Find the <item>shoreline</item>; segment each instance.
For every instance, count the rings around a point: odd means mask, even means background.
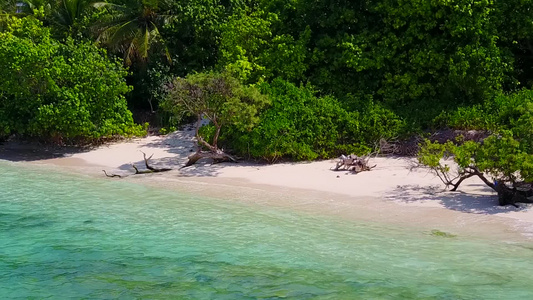
[[[378,223],[399,226],[427,232],[436,230],[471,238],[481,236],[508,241],[530,241],[533,237],[533,210],[522,203],[520,208],[497,206],[496,196],[478,180],[470,179],[461,186],[461,192],[444,192],[443,184],[433,175],[422,169],[411,169],[413,159],[397,158],[375,158],[372,163],[378,166],[371,171],[353,175],[345,171],[334,172],[329,169],[335,165],[335,160],[300,163],[284,163],[272,165],[263,165],[246,162],[211,165],[206,161],[182,170],[176,170],[183,164],[194,145],[193,132],[181,131],[161,137],[154,136],[106,145],[84,152],[62,154],[58,157],[40,159],[12,160],[25,165],[39,166],[65,172],[112,180],[124,180],[128,182],[160,188],[173,189],[203,196],[226,199],[250,204],[277,207],[349,220]],[[156,167],[168,167],[176,169],[169,172],[131,176],[121,179],[104,177],[103,168],[109,173],[125,175],[133,173],[130,163],[144,164],[140,150],[149,155],[154,154],[151,164]],[[4,152],[0,151],[0,158],[10,160],[3,145]]]

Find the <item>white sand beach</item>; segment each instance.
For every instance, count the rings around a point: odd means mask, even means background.
[[[186,186],[196,192],[219,197],[225,194],[232,198],[241,195],[244,200],[269,205],[296,207],[304,211],[323,213],[360,220],[394,223],[404,226],[418,227],[424,230],[437,229],[450,232],[465,232],[473,236],[487,233],[496,237],[507,238],[516,233],[522,237],[533,238],[533,209],[523,203],[519,208],[498,206],[496,194],[479,180],[472,178],[464,182],[457,193],[445,190],[441,181],[426,169],[414,168],[414,159],[405,158],[379,157],[371,160],[371,164],[377,165],[373,170],[356,174],[346,171],[331,171],[337,160],[295,163],[281,163],[269,165],[248,162],[212,164],[206,160],[187,168],[181,169],[195,148],[192,130],[181,130],[165,136],[152,136],[108,144],[89,151],[68,154],[61,154],[59,158],[32,160],[31,164],[48,165],[61,169],[105,178],[102,170],[127,177],[123,179],[112,178],[108,180],[126,180],[165,187]],[[133,175],[131,164],[136,164],[140,169],[144,168],[143,152],[154,157],[150,160],[152,166],[174,168],[169,172],[153,174]]]

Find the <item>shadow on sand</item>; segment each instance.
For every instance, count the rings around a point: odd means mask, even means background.
[[[421,203],[434,201],[449,209],[459,211],[477,214],[483,214],[492,215],[526,210],[532,206],[522,203],[518,203],[519,207],[510,206],[499,206],[496,193],[490,188],[483,184],[468,184],[473,188],[474,192],[466,193],[461,191],[453,192],[444,189],[442,185],[423,186],[415,185],[405,185],[397,186],[387,198],[391,200],[399,201],[405,203]]]
[[[148,158],[151,154],[150,149],[163,149],[173,156],[160,158],[154,157],[149,162],[151,167],[160,168],[170,168],[178,172],[177,177],[215,177],[219,175],[221,169],[228,165],[240,167],[249,166],[254,166],[259,165],[247,161],[231,162],[225,162],[214,165],[210,159],[201,159],[196,164],[186,168],[180,169],[185,165],[188,160],[188,156],[192,154],[196,151],[196,143],[194,139],[194,128],[187,129],[162,136],[155,141],[142,145]],[[123,172],[133,172],[132,163],[136,165],[141,171],[146,169],[144,160],[141,152],[139,152],[139,160],[135,162],[124,164],[117,168]]]
[[[14,162],[33,161],[45,160],[59,158],[68,157],[74,154],[85,152],[92,150],[94,148],[65,147],[50,145],[46,145],[33,142],[5,142],[0,144],[0,159]]]

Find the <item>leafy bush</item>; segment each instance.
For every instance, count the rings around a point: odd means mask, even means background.
[[[414,131],[414,127],[408,127],[405,121],[394,112],[380,103],[376,101],[369,95],[355,97],[351,95],[347,95],[342,102],[351,104],[351,109],[347,111],[355,111],[359,113],[360,118],[359,120],[361,133],[359,139],[362,143],[370,144],[380,139],[393,139],[405,137]]]
[[[197,118],[197,126],[199,126],[203,118],[209,120],[215,129],[214,133],[206,140],[211,140],[211,144],[207,143],[198,135],[197,137],[200,143],[214,151],[218,150],[218,138],[223,127],[232,125],[242,130],[250,129],[258,120],[257,115],[258,111],[268,103],[268,98],[261,95],[255,87],[242,85],[239,81],[227,73],[207,72],[201,73],[191,74],[184,78],[177,78],[169,84],[168,91],[168,95],[165,100],[161,103],[161,107],[174,115],[179,119],[190,114]]]
[[[525,89],[517,92],[506,94],[501,94],[497,96],[490,102],[486,106],[486,114],[493,114],[495,119],[495,123],[500,127],[507,129],[511,129],[516,127],[531,119],[533,115],[531,111],[531,107],[533,104],[533,90]]]
[[[455,129],[463,129],[490,130],[495,131],[503,129],[511,129],[517,125],[518,120],[523,120],[529,117],[528,106],[533,103],[533,91],[525,89],[520,91],[506,94],[500,93],[481,104],[457,107],[455,110],[442,112],[439,116],[434,119],[434,124],[438,127],[449,127]]]
[[[226,69],[245,82],[255,83],[265,81],[269,81],[276,77],[281,77],[292,82],[296,82],[302,79],[306,71],[307,47],[311,34],[310,29],[306,28],[296,37],[286,33],[277,35],[273,32],[274,28],[281,25],[277,15],[260,10],[254,11],[241,10],[229,18],[222,28],[218,66]]]
[[[439,128],[444,128],[448,127],[453,129],[476,130],[484,130],[493,127],[494,123],[494,115],[487,115],[485,106],[477,104],[470,106],[461,106],[451,111],[444,111],[433,120],[434,124]]]
[[[334,97],[315,97],[313,89],[306,87],[298,87],[280,79],[275,79],[271,84],[263,83],[259,87],[263,93],[269,95],[272,101],[271,106],[260,114],[260,122],[248,132],[234,128],[227,134],[223,136],[225,144],[241,155],[262,159],[272,162],[282,158],[287,158],[295,160],[311,160],[319,158],[330,158],[343,153],[364,153],[370,150],[369,146],[379,138],[376,134],[372,133],[373,128],[381,131],[382,121],[387,117],[383,110],[375,109],[372,114],[364,116],[359,112],[349,112],[342,108],[339,102]]]
[[[93,139],[118,135],[143,134],[143,129],[133,123],[131,112],[128,110],[124,94],[130,90],[124,79],[127,73],[118,61],[110,61],[107,57],[105,51],[99,49],[90,43],[76,43],[71,39],[67,39],[65,44],[59,43],[52,38],[48,29],[44,28],[38,20],[27,17],[20,19],[10,18],[8,29],[0,34],[0,78],[4,79],[0,83],[0,134],[4,135],[17,134],[57,140],[68,139]]]

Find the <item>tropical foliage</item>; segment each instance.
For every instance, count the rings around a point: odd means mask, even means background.
[[[345,153],[359,153],[369,151],[368,145],[381,137],[390,137],[391,132],[396,132],[402,124],[393,119],[387,120],[380,120],[375,123],[369,122],[357,112],[349,112],[342,108],[338,100],[331,96],[319,97],[315,96],[315,91],[309,87],[299,87],[278,78],[270,84],[264,83],[259,86],[262,92],[271,98],[272,104],[260,114],[260,122],[250,130],[234,127],[224,137],[224,142],[242,156],[255,157],[274,162],[281,158],[289,158],[295,160],[311,160],[319,158],[329,158]],[[373,124],[389,123],[391,127],[382,130]]]
[[[8,21],[8,29],[0,33],[0,75],[3,79],[0,83],[0,135],[18,134],[59,141],[66,139],[91,139],[116,135],[127,135],[140,133],[140,129],[134,124],[124,96],[130,89],[126,84],[124,79],[126,72],[119,62],[107,59],[104,51],[89,43],[77,43],[70,38],[64,43],[59,43],[52,38],[49,30],[42,27],[42,23],[32,18],[17,19],[13,18]]]
[[[170,16],[165,14],[166,6],[164,1],[128,0],[123,5],[119,5],[110,3],[98,3],[94,6],[110,9],[111,13],[106,15],[99,20],[97,25],[98,29],[98,36],[97,41],[124,55],[124,61],[126,65],[131,65],[133,60],[137,60],[143,62],[147,60],[151,49],[154,44],[160,44],[168,60],[170,60],[170,56],[160,32],[160,27],[169,22]]]
[[[201,90],[214,88],[207,82],[222,81],[236,91],[257,90],[269,99],[269,105],[253,105],[253,118],[241,118],[247,125],[229,121],[220,130],[220,144],[239,155],[273,161],[280,159],[310,159],[332,157],[339,153],[369,150],[380,138],[400,140],[415,133],[448,128],[490,131],[494,134],[477,151],[494,144],[518,145],[521,152],[528,153],[528,112],[533,81],[533,25],[533,0],[431,0],[370,1],[356,0],[225,0],[2,0],[0,4],[0,31],[2,35],[0,130],[3,134],[48,137],[100,136],[131,133],[131,115],[128,109],[146,110],[159,116],[153,126],[164,126],[185,111],[178,100],[183,91],[194,87]],[[232,116],[246,101],[223,93],[216,97],[226,108],[218,112],[217,119],[235,120]],[[215,136],[217,125],[200,130],[206,139]],[[524,158],[516,161],[516,168],[528,169]],[[476,154],[472,160],[482,161]]]

